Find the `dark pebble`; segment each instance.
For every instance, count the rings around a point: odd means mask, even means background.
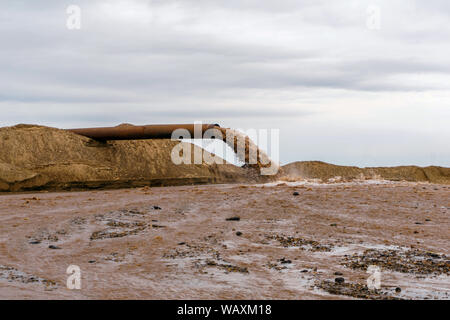
[[[49,247],[47,248],[52,249],[62,249],[60,247],[53,245],[49,245]]]
[[[342,277],[337,277],[339,278],[335,278],[335,283],[339,284],[343,284],[345,281],[346,280]]]
[[[187,243],[183,242],[179,242],[178,245],[185,245]]]
[[[396,293],[400,293],[402,291],[400,287],[396,287],[398,288],[395,288],[395,291]]]
[[[153,209],[156,210],[162,210],[162,208],[158,206],[153,206]]]
[[[88,263],[93,264],[91,263],[96,263],[96,260],[89,260]]]
[[[237,232],[236,233],[237,236],[241,236],[242,234],[243,233],[239,231]]]
[[[302,273],[307,273],[308,271],[309,270],[305,269],[300,272]]]
[[[292,262],[293,261],[283,258],[279,260],[281,264],[291,264]]]
[[[332,224],[330,224],[330,226],[335,227],[338,225],[334,223]]]
[[[41,242],[37,240],[33,241],[28,242],[31,244],[40,244]]]
[[[226,221],[240,221],[240,217],[236,216],[234,217],[232,217],[226,218]]]
[[[337,271],[338,272],[336,272],[333,274],[337,276],[341,276],[344,274],[342,273]]]
[[[300,195],[299,192],[294,192],[293,195],[295,196],[299,196]]]

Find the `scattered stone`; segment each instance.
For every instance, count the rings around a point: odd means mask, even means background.
[[[153,206],[153,209],[156,210],[162,210],[162,208],[158,206]]]
[[[362,254],[356,254],[344,258],[343,265],[352,269],[368,270],[367,269],[369,265],[376,265],[382,268],[403,273],[410,273],[420,275],[434,274],[436,275],[443,274],[450,275],[450,260],[446,255],[429,252],[411,248],[412,249],[393,250],[395,249],[385,250],[369,249],[364,251]]]
[[[337,224],[335,223],[329,225],[332,227],[337,227]]]
[[[96,220],[107,226],[107,228],[102,230],[98,230],[93,232],[90,237],[90,241],[112,238],[117,238],[124,237],[137,234],[145,230],[149,226],[144,219],[144,213],[135,209],[130,210],[124,209],[122,210],[110,212],[106,214],[96,215]]]
[[[299,192],[293,192],[293,196],[299,196],[300,195]]]
[[[42,242],[38,240],[34,240],[29,242],[31,244],[39,244]]]
[[[346,280],[342,277],[339,277],[335,278],[335,283],[339,284],[343,284],[345,281]]]
[[[37,283],[45,286],[45,291],[49,291],[57,289],[58,286],[56,282],[52,280],[44,279],[38,276],[30,274],[8,266],[0,265],[0,280],[6,280],[9,282],[18,282],[26,284],[33,283]]]
[[[54,245],[49,245],[49,247],[47,248],[57,250],[62,248]]]
[[[240,221],[240,217],[239,216],[236,216],[232,217],[226,218],[226,221]]]
[[[242,236],[242,232],[239,231],[237,232],[236,233],[237,236]]]
[[[344,273],[338,271],[333,274],[337,276],[342,276],[343,274]]]
[[[332,245],[323,245],[316,241],[312,240],[303,239],[303,238],[288,237],[277,235],[271,236],[273,237],[268,236],[267,238],[276,240],[284,247],[298,247],[302,250],[306,250],[314,252],[327,252],[331,251]]]
[[[96,263],[96,260],[90,260],[87,262],[91,264]]]
[[[367,285],[358,283],[344,283],[346,282],[339,283],[336,281],[323,280],[325,281],[316,282],[316,287],[320,288],[331,294],[336,295],[341,295],[350,296],[356,298],[364,299],[381,300],[402,300],[399,298],[394,296],[390,296],[388,292],[383,292],[379,290],[372,290],[368,289]]]
[[[306,273],[310,271],[306,269],[299,271],[302,273]]]
[[[395,291],[396,293],[400,293],[402,291],[400,287],[396,287],[398,288],[395,288]]]
[[[291,260],[285,259],[284,257],[280,259],[279,258],[279,262],[282,264],[291,264],[292,262]]]
[[[210,260],[209,260],[207,261],[206,262],[206,266],[211,267],[215,267],[223,269],[227,273],[234,272],[245,273],[249,273],[248,269],[246,267],[242,267],[236,266],[229,264],[224,264],[218,263],[214,261]]]
[[[179,242],[178,245],[185,245],[187,243],[183,242]]]

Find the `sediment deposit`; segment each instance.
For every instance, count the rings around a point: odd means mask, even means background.
[[[192,164],[185,164],[175,165],[171,159],[171,152],[176,145],[182,142],[167,139],[100,142],[63,130],[47,127],[28,125],[20,125],[12,127],[0,128],[0,191],[59,190],[68,190],[102,188],[117,188],[141,186],[169,185],[242,182],[257,179],[259,175],[255,174],[251,169],[242,168],[229,164]],[[196,146],[189,144],[193,154],[200,149]]]
[[[288,182],[252,185],[240,184],[139,188],[118,190],[0,195],[0,298],[20,299],[285,299],[450,299],[450,260],[449,242],[450,186],[424,183],[371,181],[327,184]],[[81,290],[69,290],[66,286],[68,265],[78,265],[81,270]],[[381,288],[373,291],[367,287],[369,265],[381,267]]]

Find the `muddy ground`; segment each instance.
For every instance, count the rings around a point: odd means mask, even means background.
[[[306,183],[276,183],[261,185],[214,185],[128,189],[121,190],[55,193],[0,194],[0,298],[5,299],[353,299],[450,299],[450,219],[450,186],[422,183],[367,181],[363,182],[324,184]],[[78,265],[81,269],[81,290],[69,290],[66,286],[68,265]],[[367,289],[368,265],[380,266],[381,270],[381,290]]]

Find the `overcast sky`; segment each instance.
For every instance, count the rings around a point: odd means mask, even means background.
[[[223,0],[143,1],[58,0],[36,1],[2,0],[0,4],[0,90],[1,126],[19,123],[35,123],[65,128],[73,127],[115,125],[124,122],[138,124],[190,122],[197,121],[218,123],[223,126],[245,129],[255,128],[280,129],[280,159],[282,163],[300,160],[319,160],[340,164],[365,166],[413,164],[450,166],[450,0],[374,0],[370,1],[272,0]],[[67,29],[68,10],[70,4],[81,8],[81,29]]]

